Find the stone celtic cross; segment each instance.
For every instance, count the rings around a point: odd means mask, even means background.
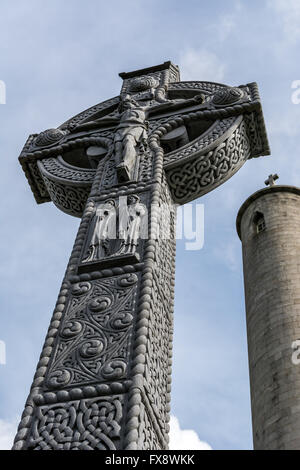
[[[166,449],[168,445],[168,430],[172,350],[175,243],[176,204],[184,204],[207,193],[227,180],[250,158],[270,154],[257,87],[255,83],[237,87],[202,81],[180,82],[179,68],[168,61],[160,65],[120,75],[123,81],[120,95],[99,104],[79,114],[57,128],[30,135],[19,158],[37,203],[51,201],[64,212],[82,219],[30,392],[14,444],[14,449],[129,449]]]

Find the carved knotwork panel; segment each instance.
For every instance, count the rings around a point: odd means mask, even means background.
[[[213,149],[208,151],[202,155],[196,157],[192,156],[188,161],[181,164],[179,159],[178,165],[170,168],[166,167],[166,173],[172,195],[175,202],[183,204],[203,195],[210,191],[230,178],[245,162],[249,157],[251,149],[246,127],[244,120],[240,117],[229,135]]]
[[[170,376],[171,371],[170,366],[173,326],[173,311],[172,302],[174,285],[175,235],[175,208],[172,203],[168,188],[165,183],[163,183],[161,195],[161,209],[159,212],[159,224],[160,228],[159,232],[164,238],[158,238],[156,242],[156,261],[153,267],[153,275],[150,308],[151,313],[149,319],[147,345],[147,352],[145,356],[145,379],[144,384],[147,400],[162,436],[166,437],[167,433],[168,415],[169,417],[168,408],[171,377]]]
[[[58,208],[67,213],[74,216],[81,217],[88,197],[90,192],[92,183],[95,176],[95,170],[87,169],[80,169],[73,166],[69,165],[63,161],[62,157],[58,156],[59,157],[44,159],[38,162],[37,166],[43,182],[48,194],[53,202]]]
[[[37,407],[35,411],[31,434],[27,444],[27,450],[115,450],[119,448],[120,440],[121,421],[123,414],[123,396],[112,397],[78,400],[52,405]]]
[[[172,283],[174,279],[174,259],[176,248],[176,232],[176,208],[170,196],[170,192],[165,182],[164,181],[160,205],[158,225],[159,229],[159,236],[156,247],[156,263],[153,269],[153,274],[159,294],[167,312],[170,310],[169,304],[167,299],[173,298]]]
[[[145,152],[144,151],[140,157],[139,168],[138,181],[145,182],[149,181],[151,179],[153,170],[153,155],[150,149],[148,147]]]
[[[28,169],[31,176],[31,181],[35,183],[34,184],[37,190],[38,194],[40,200],[46,201],[50,201],[51,199],[47,189],[43,178],[42,177],[38,167],[37,161],[33,162],[28,163]]]
[[[172,332],[172,325],[169,319],[169,315],[165,308],[158,290],[156,281],[155,279],[153,288],[155,292],[152,294],[151,311],[151,315],[148,328],[147,349],[147,353],[145,357],[145,380],[144,385],[145,391],[154,415],[162,434],[166,434],[166,426],[168,422],[168,401],[167,397],[168,391],[168,386],[170,383],[169,355],[170,345],[170,335]]]
[[[44,175],[54,179],[63,183],[68,182],[80,184],[88,184],[91,186],[95,176],[96,172],[94,169],[80,168],[70,165],[65,162],[61,156],[54,158],[50,158],[44,159],[39,163],[39,167]]]
[[[246,125],[247,130],[247,134],[251,143],[251,157],[257,157],[261,155],[261,150],[263,147],[263,136],[261,132],[260,126],[255,115],[255,113],[245,113],[244,116],[244,121]]]
[[[146,406],[142,402],[140,405],[139,426],[138,431],[139,435],[138,444],[138,450],[164,450],[164,446],[165,447],[159,438],[155,430],[153,421],[151,418]]]
[[[186,160],[184,159],[188,160],[191,156],[194,157],[204,151],[209,149],[210,146],[217,144],[218,139],[222,138],[222,136],[227,132],[237,119],[234,117],[228,118],[216,121],[214,125],[206,132],[184,146],[179,150],[171,152],[165,155],[164,160],[164,165],[167,167],[172,164],[177,164],[179,157],[182,164]]]
[[[45,185],[53,203],[61,210],[66,213],[77,217],[81,217],[83,213],[86,202],[90,193],[90,186],[65,185],[51,180],[43,175],[43,178]]]
[[[65,316],[60,328],[56,344],[52,355],[52,359],[47,373],[46,384],[46,389],[58,389],[64,387],[124,379],[127,375],[131,340],[133,329],[138,278],[137,274],[131,273],[119,276],[93,281],[74,284]]]
[[[110,157],[110,141],[111,132],[104,131],[100,137],[96,132],[83,143],[82,139],[77,139],[77,149],[74,149],[75,142],[71,143],[65,142],[55,147],[51,148],[52,157],[48,158],[42,157],[41,160],[36,160],[31,157],[31,161],[24,163],[27,176],[34,192],[36,198],[38,202],[44,202],[52,200],[59,209],[69,214],[77,217],[81,217],[86,202],[96,175],[96,168],[90,168],[92,159],[94,166],[98,167],[98,174],[105,166],[106,162]],[[102,152],[100,156],[92,157],[87,153],[91,149],[98,149],[101,147]],[[39,152],[50,152],[47,148]]]

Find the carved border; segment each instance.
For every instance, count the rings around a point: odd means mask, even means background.
[[[91,187],[96,171],[95,169],[84,168],[80,168],[69,164],[65,162],[61,156],[55,158],[51,157],[37,162],[39,168],[41,173],[53,181],[57,181],[60,183],[66,183],[70,180],[70,184],[83,185],[88,185]]]
[[[196,139],[181,147],[177,150],[171,152],[165,155],[164,160],[164,167],[166,170],[173,167],[178,165],[178,161],[180,158],[180,164],[183,164],[192,157],[198,156],[207,151],[212,147],[214,147],[217,143],[218,139],[222,138],[226,132],[230,130],[231,126],[233,125],[237,118],[232,117],[217,121],[203,134],[202,134]],[[166,123],[163,127],[172,129],[171,124]],[[189,120],[185,118],[184,122],[189,122]]]
[[[212,145],[205,149],[205,153],[202,151],[195,154],[192,158],[186,159],[179,165],[165,168],[173,199],[176,203],[183,204],[188,202],[209,192],[230,178],[247,160],[251,152],[250,142],[246,131],[246,127],[242,116],[240,116],[227,132]]]
[[[47,192],[55,205],[61,210],[66,213],[77,217],[81,217],[91,190],[92,184],[95,178],[96,170],[88,169],[83,169],[67,164],[60,155],[55,158],[52,157],[37,161],[37,166]],[[108,152],[98,169],[98,173],[103,171],[106,163],[109,159],[111,155],[111,151],[108,139],[98,138],[97,143],[103,145],[107,148]]]
[[[41,176],[37,164],[38,160],[40,162],[44,159],[54,158],[62,155],[66,152],[76,148],[87,147],[91,145],[104,145],[108,150],[108,154],[104,160],[109,156],[110,139],[106,137],[100,137],[94,134],[88,137],[79,137],[54,146],[33,152],[28,152],[29,144],[26,143],[19,157],[19,160],[24,171],[37,203],[49,202],[51,200],[49,196],[44,194],[45,186],[41,186],[40,182]],[[36,135],[31,135],[27,142],[31,142]]]

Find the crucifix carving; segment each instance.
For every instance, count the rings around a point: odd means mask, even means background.
[[[169,62],[157,66],[122,74],[123,84],[120,95],[90,108],[60,126],[29,137],[19,158],[37,202],[52,201],[62,211],[82,219],[37,370],[13,449],[165,449],[168,445],[168,431],[172,349],[176,206],[193,200],[212,190],[230,178],[248,159],[269,154],[269,150],[256,83],[235,87],[209,82],[180,82],[178,67]]]
[[[113,153],[115,162],[118,181],[120,183],[132,180],[132,171],[136,162],[138,151],[145,152],[147,148],[148,140],[148,136],[147,132],[149,124],[147,118],[155,113],[161,112],[164,110],[168,112],[203,102],[204,98],[203,94],[198,94],[193,98],[188,100],[184,99],[173,102],[165,99],[163,103],[156,102],[153,95],[146,95],[147,100],[141,99],[139,103],[134,99],[135,95],[126,94],[125,96],[120,95],[120,101],[117,116],[112,116],[109,118],[104,117],[76,126],[73,131],[84,131],[92,129],[98,129],[106,125],[116,123],[113,141]],[[204,104],[202,108],[208,107]],[[136,95],[137,100],[140,95]]]

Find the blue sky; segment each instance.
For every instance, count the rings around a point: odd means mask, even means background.
[[[0,8],[0,79],[6,83],[6,104],[0,104],[1,195],[1,234],[0,295],[1,301],[0,340],[5,341],[7,350],[7,365],[0,365],[0,446],[8,445],[15,421],[22,411],[78,226],[79,220],[63,214],[51,204],[36,205],[17,158],[28,135],[60,124],[73,115],[96,103],[119,94],[121,83],[118,73],[154,65],[169,59],[180,66],[182,80],[206,80],[236,85],[257,81],[259,85],[272,155],[249,161],[232,179],[219,188],[195,202],[205,204],[205,246],[197,252],[185,250],[184,240],[177,243],[174,358],[171,413],[178,418],[181,429],[193,429],[200,439],[215,449],[252,449],[252,442],[241,250],[240,242],[235,231],[235,219],[239,207],[250,194],[261,188],[266,177],[273,172],[280,174],[280,183],[299,185],[299,138],[300,106],[292,103],[292,81],[300,80],[299,59],[300,31],[300,2],[296,0],[222,1],[180,0],[113,0],[109,2],[100,0],[44,0],[10,1],[2,0]]]

